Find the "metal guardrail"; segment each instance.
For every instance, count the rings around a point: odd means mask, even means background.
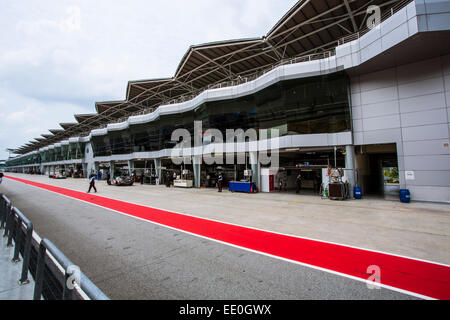
[[[7,213],[7,211],[10,209],[7,207],[10,207],[10,200],[5,196],[0,193],[0,230],[5,228]],[[6,230],[5,233],[6,235]]]
[[[19,284],[24,285],[29,283],[28,275],[29,271],[35,279],[34,296],[34,300],[47,299],[70,300],[110,300],[107,296],[94,284],[48,239],[42,239],[34,232],[32,222],[17,208],[13,207],[10,200],[4,195],[0,193],[0,229],[4,229],[3,237],[8,237],[7,244],[8,247],[14,247],[14,254],[12,262],[16,263],[20,261],[20,253],[23,258],[22,272],[19,280]]]
[[[15,223],[15,230],[13,230],[16,236],[15,245],[14,255],[12,261],[16,263],[21,261],[19,256],[21,248],[23,248],[23,258],[22,271],[21,277],[19,281],[20,284],[25,284],[29,283],[28,276],[28,271],[30,263],[31,253],[31,246],[33,231],[33,226],[30,220],[21,213],[19,209],[12,207],[10,216],[11,222],[11,228]],[[21,236],[20,236],[23,231],[25,235],[25,239]],[[23,247],[22,246],[22,241],[25,240]]]
[[[324,51],[324,52],[305,55],[301,55],[297,57],[287,58],[289,59],[284,59],[274,64],[267,68],[260,70],[248,75],[244,76],[240,76],[235,79],[228,81],[218,83],[209,85],[206,90],[211,89],[225,88],[226,87],[235,86],[246,83],[252,81],[277,68],[284,65],[288,65],[302,62],[306,62],[311,61],[328,58],[335,55],[335,49]],[[173,103],[177,103],[176,99]],[[190,96],[189,98],[185,100],[189,100]]]
[[[48,262],[47,255],[48,251],[56,260],[60,264],[64,271],[64,276],[62,296],[62,300],[76,300],[76,294],[80,290],[86,294],[89,299],[96,300],[108,300],[109,298],[84,275],[81,271],[73,269],[74,264],[48,239],[42,239],[39,245],[39,253],[37,261],[37,267],[35,281],[34,300],[39,300],[43,291],[43,284],[45,277],[45,266]],[[78,297],[81,298],[81,293]],[[75,274],[79,272],[78,276]],[[71,279],[72,275],[75,277]]]

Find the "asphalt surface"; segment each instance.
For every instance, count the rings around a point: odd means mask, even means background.
[[[415,299],[410,296],[386,289],[368,289],[365,283],[229,246],[143,221],[105,209],[7,179],[4,179],[0,189],[33,223],[36,231],[42,238],[48,238],[53,242],[101,289],[112,299],[186,299],[190,300],[221,299],[384,299]]]

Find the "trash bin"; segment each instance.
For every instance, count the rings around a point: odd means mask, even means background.
[[[404,203],[409,203],[410,201],[410,191],[407,189],[400,189],[400,201]]]

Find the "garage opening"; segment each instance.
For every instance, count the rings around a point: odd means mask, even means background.
[[[291,148],[280,150],[279,157],[279,165],[280,169],[275,173],[271,173],[269,168],[262,168],[261,172],[262,186],[264,192],[270,192],[275,191],[282,192],[297,193],[298,189],[300,194],[319,195],[320,187],[323,181],[323,170],[332,167],[345,168],[345,147],[330,147],[313,147],[311,148]],[[297,176],[301,174],[300,186],[297,186]]]
[[[386,199],[398,198],[399,186],[399,177],[397,152],[395,143],[389,144],[382,144],[364,145],[355,147],[355,157],[357,172],[357,181],[362,190],[363,194],[370,196],[382,197]]]

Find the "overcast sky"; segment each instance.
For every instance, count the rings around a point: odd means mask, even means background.
[[[0,0],[0,159],[7,159],[6,148],[16,148],[52,129],[60,129],[59,122],[75,122],[74,113],[95,113],[95,101],[124,100],[127,81],[132,80],[172,77],[182,57],[190,45],[222,40],[263,36],[298,1],[294,0],[97,0],[19,0]]]

